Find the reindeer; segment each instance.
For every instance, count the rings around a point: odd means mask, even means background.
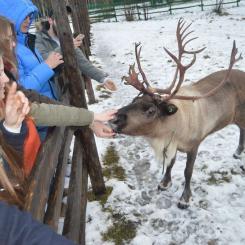
[[[171,186],[171,170],[175,162],[177,151],[183,152],[187,154],[187,159],[184,173],[185,179],[185,184],[183,193],[178,203],[178,207],[183,209],[189,207],[190,199],[192,195],[190,185],[194,164],[200,143],[210,134],[223,128],[229,124],[236,124],[240,129],[240,136],[239,145],[234,156],[238,158],[245,152],[245,72],[238,70],[232,69],[234,63],[241,59],[241,55],[237,58],[237,48],[234,40],[228,69],[215,72],[190,85],[181,86],[184,80],[185,73],[194,63],[196,59],[196,55],[201,52],[204,48],[194,51],[190,51],[186,50],[186,45],[196,38],[188,38],[193,31],[187,31],[191,24],[187,26],[182,17],[178,22],[176,33],[178,46],[178,57],[165,48],[166,53],[176,62],[176,69],[173,80],[170,86],[164,89],[151,87],[140,64],[140,55],[141,49],[140,44],[135,44],[135,50],[136,58],[139,74],[135,70],[135,65],[131,65],[129,69],[129,75],[123,77],[126,83],[135,87],[140,93],[130,104],[118,110],[116,117],[111,122],[112,128],[118,133],[135,136],[144,136],[153,148],[158,159],[163,162],[165,173],[163,178],[158,186],[159,190],[165,190]],[[193,56],[191,62],[186,65],[182,64],[181,60],[184,54]],[[140,72],[143,82],[138,78]]]

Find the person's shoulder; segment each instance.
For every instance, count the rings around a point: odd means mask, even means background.
[[[46,32],[42,31],[38,31],[34,34],[36,35],[36,39],[45,39],[43,38],[49,39],[50,38],[48,34]]]

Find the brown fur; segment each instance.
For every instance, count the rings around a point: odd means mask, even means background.
[[[172,99],[160,107],[151,96],[145,96],[137,99],[131,104],[120,109],[117,118],[112,122],[117,132],[137,136],[145,136],[148,140],[154,149],[158,159],[163,160],[167,168],[165,175],[159,186],[160,190],[168,188],[171,182],[171,170],[175,160],[176,152],[179,151],[187,153],[187,160],[185,172],[185,177],[186,181],[185,188],[179,203],[179,208],[185,208],[189,206],[189,200],[191,196],[190,181],[195,160],[199,145],[207,136],[216,131],[221,129],[230,124],[236,124],[240,129],[241,134],[239,144],[237,151],[237,156],[243,152],[245,147],[245,142],[244,138],[245,130],[245,72],[233,69],[231,72],[229,80],[213,95],[193,101],[187,100]],[[226,70],[221,70],[206,77],[191,85],[181,87],[176,95],[195,96],[199,96],[205,94],[214,88],[222,81],[226,74]],[[169,104],[173,104],[178,108],[177,112],[169,115],[164,112]],[[166,151],[166,158],[163,159],[163,151]]]

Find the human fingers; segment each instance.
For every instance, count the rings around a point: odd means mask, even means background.
[[[30,107],[28,99],[27,98],[23,104],[22,110],[22,114],[26,116],[29,112],[30,111]]]
[[[115,134],[111,128],[105,125],[104,125],[102,129],[101,136],[102,137],[106,138],[110,138],[114,136]]]
[[[76,40],[78,39],[74,40],[74,45],[76,48],[80,46],[81,46],[82,42],[82,40]]]
[[[25,95],[22,91],[18,91],[16,92],[16,96],[22,103],[26,103],[27,100],[28,102],[28,100]]]
[[[112,91],[116,91],[117,89],[116,85],[115,84],[112,80],[108,80],[104,83],[104,87]]]
[[[111,109],[107,111],[105,111],[106,122],[107,121],[112,119],[116,116],[114,115],[119,111],[116,109]]]
[[[14,96],[15,96],[17,88],[17,86],[16,82],[14,82],[8,86],[8,91],[6,99],[6,103],[8,100],[9,104],[11,100],[12,101]]]

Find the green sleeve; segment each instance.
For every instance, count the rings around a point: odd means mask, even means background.
[[[30,116],[32,117],[35,122],[36,126],[85,126],[90,125],[93,121],[94,117],[94,113],[88,110],[83,108],[79,108],[70,106],[58,105],[42,103],[38,104],[39,103],[32,103],[31,105],[31,109],[29,115]]]

